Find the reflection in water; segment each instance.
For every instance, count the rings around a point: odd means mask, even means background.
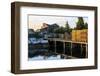
[[[70,48],[70,43],[65,44],[66,46],[64,51],[64,49],[61,43],[57,43],[60,45],[56,45],[56,49],[54,45],[42,44],[37,44],[33,45],[33,44],[28,45],[28,51],[29,49],[28,53],[28,56],[29,60],[53,60],[66,59],[70,59],[83,58],[87,58],[85,57],[86,53],[85,50],[86,52],[85,48],[86,49],[85,45],[82,45],[82,50],[81,48],[80,50],[81,46],[78,44],[73,44],[72,50],[70,49],[71,47]]]
[[[44,55],[40,55],[36,56],[28,59],[31,60],[55,60],[58,59],[56,60],[61,59],[60,55],[54,55],[50,56]]]
[[[51,51],[50,53],[50,50],[46,49],[34,49],[36,50],[31,50],[29,54],[29,60],[53,60],[64,59],[66,56],[61,55]]]
[[[29,53],[28,51],[29,60],[52,60],[65,59],[66,57],[66,55],[59,54],[49,47],[48,48],[48,44],[43,44],[45,45],[41,44],[43,45],[40,44],[36,44],[38,45],[29,45]]]

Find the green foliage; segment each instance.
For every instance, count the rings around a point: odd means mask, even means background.
[[[76,23],[76,27],[73,29],[78,29],[79,30],[84,29],[88,29],[88,23],[84,23],[83,17],[78,17],[78,22]]]
[[[65,32],[65,28],[64,27],[60,27],[54,30],[55,33],[59,33],[63,34]]]
[[[78,22],[76,24],[76,29],[83,29],[84,27],[84,22],[83,17],[78,17]]]
[[[86,29],[88,29],[88,24],[86,22],[84,25],[85,30]]]
[[[70,34],[72,30],[70,27],[69,23],[68,25],[68,20],[65,25],[65,32],[66,32]]]
[[[63,34],[66,32],[70,34],[72,30],[69,25],[68,22],[68,20],[65,25],[65,27],[60,27],[54,30],[54,33],[58,33]]]
[[[68,20],[65,25],[66,30],[67,29],[70,29],[70,27],[68,23]]]

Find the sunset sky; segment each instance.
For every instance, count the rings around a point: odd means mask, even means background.
[[[49,16],[35,15],[29,15],[29,22],[28,20],[29,24],[29,28],[36,30],[41,28],[42,24],[42,23],[53,24],[55,23],[59,25],[60,26],[65,26],[66,21],[68,21],[69,24],[71,28],[77,27],[76,26],[76,22],[79,20],[77,19],[79,18],[75,17],[67,16],[69,17],[65,16],[67,17],[61,16]],[[85,23],[86,21],[88,24],[88,18],[87,17],[83,17]]]

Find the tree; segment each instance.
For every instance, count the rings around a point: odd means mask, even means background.
[[[55,28],[54,32],[57,33],[63,34],[65,32],[65,28],[64,27],[60,27],[56,29]]]
[[[76,29],[83,29],[84,27],[84,22],[83,17],[78,17],[78,22],[76,24]]]
[[[88,29],[88,25],[87,21],[84,25],[84,28],[87,29]]]
[[[69,24],[68,21],[67,21],[65,25],[65,32],[69,33],[70,35],[70,33],[72,29],[71,29]]]
[[[55,33],[59,33],[64,34],[66,32],[70,34],[72,30],[69,25],[68,22],[68,20],[65,25],[65,27],[60,27],[54,30]]]
[[[65,25],[65,28],[70,29],[70,27],[68,23],[68,20]]]

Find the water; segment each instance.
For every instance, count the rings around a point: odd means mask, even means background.
[[[28,59],[32,61],[33,60],[57,60],[61,59],[60,56],[60,55],[53,56],[47,57],[49,56],[44,56],[38,55],[40,56],[33,57]]]
[[[29,60],[57,60],[64,59],[66,56],[65,57],[61,54],[57,54],[57,52],[55,52],[52,50],[50,50],[46,48],[42,49],[44,48],[40,48],[38,49],[30,50],[29,56]]]
[[[85,57],[86,53],[85,51],[86,51],[84,46],[81,51],[80,46],[81,45],[77,45],[75,44],[72,49],[72,51],[68,43],[66,45],[65,50],[63,47],[61,43],[59,44],[61,45],[56,45],[56,49],[54,45],[48,45],[48,43],[44,44],[38,44],[32,45],[34,44],[29,45],[28,48],[29,52],[28,50],[28,57],[30,61],[39,60],[55,60],[68,59],[72,59],[83,58],[87,58]]]

